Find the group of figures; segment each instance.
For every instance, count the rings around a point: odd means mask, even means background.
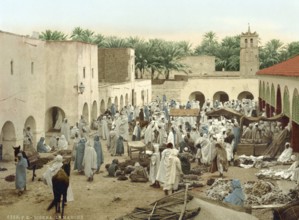
[[[92,181],[95,173],[99,173],[101,165],[104,161],[100,138],[105,143],[111,156],[124,156],[124,142],[129,141],[143,141],[151,153],[147,153],[150,158],[149,172],[137,163],[135,165],[130,177],[132,181],[150,181],[153,188],[163,188],[166,195],[177,190],[182,175],[190,172],[192,162],[208,166],[211,173],[219,171],[219,176],[223,177],[224,173],[233,163],[239,143],[266,143],[269,147],[266,155],[273,158],[280,154],[279,161],[290,161],[292,154],[292,146],[288,143],[291,129],[289,125],[283,128],[281,123],[261,121],[250,124],[246,127],[240,128],[239,121],[235,118],[228,119],[224,117],[210,118],[205,114],[211,110],[225,107],[233,109],[250,116],[255,110],[255,102],[250,100],[238,100],[222,103],[218,101],[211,103],[208,99],[201,108],[199,101],[189,101],[184,106],[173,100],[167,101],[165,96],[162,100],[158,99],[147,105],[139,106],[125,106],[119,112],[114,104],[92,124],[92,128],[97,130],[92,141],[89,136],[90,127],[82,115],[79,122],[70,127],[66,118],[60,126],[61,137],[53,136],[47,145],[43,136],[37,145],[38,152],[48,152],[52,150],[68,150],[71,142],[73,143],[72,152],[72,157],[74,161],[74,170],[86,175],[88,181]],[[189,109],[198,108],[201,113],[198,117],[171,116],[169,113],[172,108],[184,108]],[[57,165],[54,161],[54,165],[49,167],[43,179],[48,180],[53,176],[61,164]],[[108,175],[115,176],[118,165],[118,159],[114,159],[107,169]],[[27,127],[24,133],[24,144],[32,144],[32,135]],[[20,171],[20,166],[27,167],[20,155],[17,174]],[[298,161],[293,155],[292,160]],[[235,181],[233,184],[238,185]]]

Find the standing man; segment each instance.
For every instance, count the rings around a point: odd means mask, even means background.
[[[165,195],[168,195],[170,191],[170,193],[174,193],[174,191],[178,190],[179,180],[180,182],[180,176],[183,174],[181,166],[181,162],[179,158],[178,157],[178,152],[180,152],[176,149],[172,149],[171,153],[169,157],[169,162],[166,167],[165,183],[163,187],[163,189],[165,193]]]
[[[228,170],[228,166],[227,155],[226,151],[222,144],[223,143],[218,142],[215,144],[216,152],[215,156],[212,160],[212,164],[210,170],[211,173],[214,173],[215,171],[219,171],[220,175],[220,177],[223,177],[223,172]]]
[[[93,177],[94,173],[97,168],[97,154],[95,150],[91,145],[89,141],[86,144],[87,146],[85,150],[82,164],[84,167],[84,172],[86,177],[88,177],[88,181],[93,181]]]
[[[102,163],[103,165],[104,159],[102,150],[101,141],[100,143],[100,138],[97,134],[94,138],[94,148],[96,152],[97,156],[97,166],[96,173],[99,173],[100,167]]]
[[[156,188],[160,188],[159,180],[158,182],[156,179],[160,163],[160,159],[159,144],[154,144],[154,152],[151,156],[150,167],[150,173],[149,178],[152,184],[149,186]]]
[[[23,159],[22,153],[18,153],[17,158],[18,156],[18,161],[16,165],[16,174],[15,185],[18,192],[18,195],[21,195],[26,188],[26,168],[28,167],[28,163],[26,159],[24,157]]]

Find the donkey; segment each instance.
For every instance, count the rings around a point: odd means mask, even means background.
[[[32,181],[34,181],[35,176],[36,178],[35,170],[39,168],[41,168],[37,166],[39,162],[40,156],[38,152],[33,149],[28,151],[22,151],[20,145],[17,147],[13,147],[14,151],[15,160],[17,163],[17,155],[20,153],[22,153],[23,158],[25,158],[26,159],[28,163],[28,167],[27,169],[31,170],[32,168],[33,172]]]
[[[56,213],[60,213],[60,206],[61,196],[63,197],[62,200],[61,217],[63,220],[64,212],[64,206],[66,205],[67,199],[67,190],[69,186],[70,166],[70,159],[68,162],[64,163],[62,167],[52,178],[52,182],[54,198],[50,205],[48,206],[47,210],[49,211],[55,204],[55,207]]]

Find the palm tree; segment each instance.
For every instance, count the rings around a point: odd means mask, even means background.
[[[111,37],[106,37],[105,43],[105,47],[108,48],[125,48],[127,47],[127,43],[125,39],[119,38],[115,36],[109,36]]]
[[[235,71],[239,70],[239,65],[240,55],[239,57],[240,51],[240,37],[238,34],[237,36],[231,37],[225,37],[222,41],[217,50],[215,55],[216,57],[216,70],[220,70],[224,69],[228,71]]]
[[[94,36],[94,41],[92,42],[98,45],[98,48],[102,48],[105,47],[105,43],[106,44],[104,35],[100,34],[98,34]]]
[[[160,47],[160,53],[158,59],[161,65],[164,70],[164,74],[166,79],[169,79],[170,73],[172,70],[181,71],[185,71],[186,65],[183,64],[179,62],[182,58],[184,54],[184,51],[176,46],[174,43],[170,42],[167,42],[161,46]]]
[[[80,27],[76,27],[72,32],[71,39],[75,41],[80,41],[88,43],[95,43],[96,38],[95,40],[94,32],[88,29],[85,29],[85,30]]]
[[[39,35],[39,39],[44,40],[52,40],[56,41],[61,40],[66,40],[68,36],[63,33],[59,31],[55,31],[47,30],[44,32],[43,32]]]
[[[202,41],[200,45],[195,48],[195,52],[193,52],[197,55],[209,55],[214,56],[217,50],[218,46],[217,37],[215,32],[210,31],[210,32],[205,33]]]
[[[289,58],[293,57],[297,55],[299,55],[299,41],[295,41],[297,42],[291,42],[291,43],[287,45],[288,57]]]
[[[265,68],[273,65],[278,63],[282,61],[283,57],[281,56],[283,52],[284,49],[283,44],[280,40],[276,39],[273,39],[268,42],[267,42],[265,46],[260,48],[259,54],[260,56],[260,66],[261,68]]]

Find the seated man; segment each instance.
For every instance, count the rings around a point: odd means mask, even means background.
[[[240,180],[236,179],[233,179],[231,183],[233,191],[228,195],[225,197],[223,201],[227,203],[231,203],[231,204],[239,206],[243,206],[244,204],[245,196],[241,187],[241,185]]]
[[[148,175],[145,169],[137,162],[136,162],[134,166],[134,171],[131,172],[130,176],[129,176],[132,182],[147,182],[148,180]]]
[[[118,169],[118,159],[113,159],[112,163],[111,164],[107,164],[105,167],[108,172],[108,176],[110,177],[114,177],[116,176],[116,172]]]
[[[287,142],[285,144],[285,149],[278,158],[277,161],[280,162],[284,163],[285,162],[291,161],[291,157],[293,152],[293,150],[290,146],[290,144],[291,143]]]
[[[41,137],[40,140],[37,145],[37,152],[42,153],[47,153],[51,151],[51,147],[48,146],[45,142],[45,138],[43,137]]]

